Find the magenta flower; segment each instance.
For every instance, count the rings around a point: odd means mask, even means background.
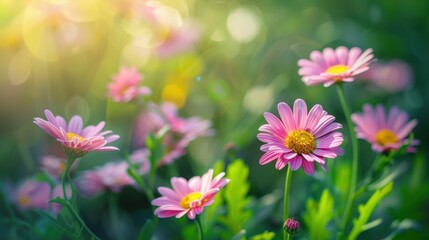
[[[111,135],[106,137],[105,135],[109,134],[113,131],[105,131],[101,132],[105,124],[104,122],[100,122],[96,127],[91,125],[83,128],[83,122],[81,116],[73,116],[68,124],[66,122],[61,116],[54,116],[51,111],[45,109],[46,120],[39,118],[34,118],[34,123],[62,144],[64,149],[67,154],[77,158],[77,157],[81,157],[87,153],[93,151],[107,151],[118,150],[118,148],[111,146],[107,146],[105,145],[119,139],[119,135]]]
[[[199,137],[208,136],[213,135],[213,130],[210,129],[211,123],[210,121],[203,120],[199,117],[183,118],[179,117],[176,106],[171,103],[164,103],[159,106],[155,104],[149,104],[149,107],[143,112],[138,117],[135,129],[134,138],[134,145],[139,148],[145,147],[145,139],[149,133],[157,133],[163,126],[168,126],[170,130],[164,138],[165,155],[159,162],[160,165],[173,163],[173,161],[186,153],[186,148],[190,142]]]
[[[14,200],[20,209],[24,210],[31,209],[38,209],[49,210],[50,206],[49,201],[57,197],[63,197],[62,185],[59,185],[54,188],[51,197],[51,189],[50,185],[46,182],[39,182],[32,179],[28,179],[19,185],[19,187],[14,191],[13,196]],[[58,213],[61,209],[61,205],[56,203],[52,203],[52,209],[54,213]],[[66,186],[67,195],[71,193],[70,186]]]
[[[128,102],[137,98],[141,96],[149,95],[151,93],[151,89],[147,87],[143,86],[139,86],[142,77],[136,69],[132,67],[128,68],[124,67],[121,67],[120,72],[113,77],[113,81],[108,86],[109,91],[108,96],[112,97],[115,102]]]
[[[107,192],[105,191],[117,192],[121,191],[122,188],[126,186],[135,186],[135,181],[129,176],[127,172],[128,166],[127,162],[123,161],[119,162],[109,162],[102,166],[94,170],[90,170],[86,171],[77,177],[76,184],[81,191],[88,197],[92,197],[100,193]]]
[[[362,49],[355,47],[349,50],[345,47],[341,46],[334,50],[331,48],[326,48],[322,51],[324,52],[316,51],[311,52],[310,57],[311,60],[304,59],[298,60],[298,65],[300,66],[299,73],[302,77],[304,83],[309,86],[321,84],[323,83],[325,87],[329,86],[337,82],[353,82],[355,76],[368,70],[369,69],[369,65],[373,60],[374,56],[372,53],[372,49],[368,49],[362,53]]]
[[[396,107],[392,107],[386,118],[385,108],[381,105],[378,105],[373,109],[370,105],[366,104],[363,109],[363,113],[356,113],[352,114],[352,119],[356,126],[357,137],[365,140],[372,144],[372,150],[379,152],[383,152],[391,150],[395,150],[407,143],[408,138],[413,128],[417,125],[417,120],[408,121],[408,114],[402,111]],[[418,140],[413,140],[410,147],[407,149],[410,153],[415,151],[414,146],[418,144]]]
[[[230,180],[222,177],[226,174],[222,172],[213,178],[213,170],[209,168],[209,171],[201,177],[195,176],[188,181],[186,179],[178,177],[173,177],[171,180],[172,189],[164,187],[159,187],[158,190],[162,196],[153,200],[151,205],[158,206],[155,210],[155,215],[161,218],[165,218],[175,216],[179,218],[187,214],[189,219],[193,219],[205,209],[203,208],[210,205],[214,202],[214,198],[221,188],[223,188]]]
[[[335,131],[343,127],[341,124],[334,122],[335,117],[329,114],[318,104],[311,108],[310,112],[307,115],[307,104],[301,99],[297,99],[294,104],[292,111],[288,104],[282,102],[278,104],[278,111],[280,115],[280,119],[268,112],[264,113],[264,117],[268,123],[263,125],[258,129],[262,132],[256,136],[261,141],[266,143],[259,148],[266,153],[260,158],[259,163],[263,165],[275,160],[277,160],[275,167],[279,170],[283,168],[288,164],[292,170],[296,170],[302,167],[306,174],[311,175],[314,173],[314,162],[319,164],[326,171],[325,158],[334,158],[344,153],[340,146],[343,141],[342,133]]]

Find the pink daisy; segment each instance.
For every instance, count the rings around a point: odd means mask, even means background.
[[[50,185],[46,182],[39,182],[32,179],[28,179],[21,183],[18,187],[14,192],[13,195],[14,200],[20,209],[24,210],[31,209],[38,209],[49,210],[50,205],[49,201],[54,198],[59,197],[63,197],[62,185],[59,185],[54,188],[51,197],[51,189]],[[54,202],[52,206],[54,213],[58,213],[61,209],[61,205]],[[66,186],[66,190],[69,196],[71,192],[70,186]]]
[[[145,139],[149,133],[157,133],[163,126],[167,126],[171,129],[167,134],[164,139],[165,154],[159,163],[160,165],[169,164],[186,153],[186,148],[189,144],[192,141],[199,137],[209,136],[213,134],[213,130],[210,129],[211,123],[210,121],[204,120],[198,117],[184,118],[178,116],[178,111],[175,105],[171,103],[164,103],[160,105],[150,104],[146,111],[142,112],[137,119],[135,130],[134,145],[139,148],[145,147]]]
[[[314,162],[319,164],[326,171],[325,158],[334,158],[344,153],[340,146],[343,141],[342,133],[335,131],[343,127],[341,124],[334,122],[335,117],[327,114],[327,112],[323,110],[322,106],[317,104],[310,111],[307,115],[307,104],[301,99],[297,99],[294,104],[292,111],[288,104],[282,102],[278,104],[278,111],[280,115],[280,119],[268,112],[264,113],[264,117],[268,123],[263,125],[258,129],[262,132],[256,136],[261,141],[266,143],[259,148],[266,153],[260,158],[259,163],[263,165],[275,160],[277,160],[275,167],[279,170],[283,168],[289,163],[291,170],[296,170],[302,166],[303,170],[309,175],[314,174]]]
[[[136,69],[132,67],[128,68],[124,67],[121,67],[120,72],[113,77],[113,82],[108,85],[109,92],[108,95],[116,102],[128,102],[137,98],[141,96],[149,95],[151,93],[151,89],[147,87],[143,86],[139,86],[142,77]]]
[[[386,118],[385,108],[381,105],[378,105],[374,108],[367,104],[363,108],[363,113],[356,113],[352,114],[352,119],[356,126],[357,137],[365,140],[372,144],[372,150],[379,152],[384,152],[392,149],[395,150],[407,143],[408,138],[413,128],[417,125],[417,120],[408,121],[408,114],[396,107],[392,107]],[[414,146],[418,144],[418,140],[413,140],[410,147],[407,149],[410,153],[415,151]]]
[[[127,170],[128,166],[127,162],[122,161],[120,162],[109,162],[104,165],[94,170],[90,170],[86,171],[77,177],[76,184],[79,188],[86,196],[91,197],[103,192],[110,191],[115,192],[119,192],[123,187],[128,186],[134,186],[135,182],[128,174]]]
[[[52,112],[48,110],[45,110],[46,120],[39,118],[34,118],[34,123],[62,144],[64,149],[67,154],[70,154],[74,157],[81,157],[87,153],[93,151],[107,151],[118,150],[118,148],[111,146],[107,146],[105,145],[119,139],[119,135],[104,136],[111,133],[113,131],[105,131],[101,132],[106,122],[101,122],[96,126],[91,125],[83,128],[83,122],[81,117],[76,115],[72,117],[68,125],[62,116],[54,116]]]
[[[310,57],[311,60],[304,59],[298,60],[298,65],[300,66],[299,73],[302,77],[303,82],[308,86],[317,85],[323,83],[325,87],[329,86],[337,82],[353,82],[355,76],[368,70],[369,69],[369,65],[373,60],[374,56],[372,53],[372,49],[368,49],[362,53],[362,49],[355,47],[348,50],[345,46],[340,46],[334,50],[331,48],[326,48],[322,51],[324,52],[316,51],[311,52]]]
[[[189,219],[193,219],[205,209],[203,208],[214,203],[214,198],[221,188],[225,186],[230,180],[222,177],[226,174],[222,172],[213,178],[213,169],[209,169],[209,171],[201,177],[196,176],[187,181],[186,179],[178,177],[173,177],[171,180],[172,189],[164,187],[159,187],[158,190],[162,196],[153,200],[151,205],[158,206],[155,210],[155,215],[161,218],[165,218],[175,216],[179,218],[187,214]]]

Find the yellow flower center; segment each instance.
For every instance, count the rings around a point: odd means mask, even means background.
[[[190,208],[190,205],[192,201],[200,199],[202,197],[202,193],[200,192],[193,192],[188,194],[181,199],[180,205],[181,207],[186,209]]]
[[[313,151],[316,147],[316,142],[314,136],[312,135],[308,132],[304,130],[295,130],[297,131],[290,132],[287,137],[285,141],[285,146],[290,149],[294,151],[296,153],[300,154],[304,153],[307,154]]]
[[[382,146],[384,146],[391,143],[395,143],[398,142],[398,139],[395,133],[390,130],[385,129],[381,129],[375,136],[375,141]]]
[[[68,140],[72,140],[74,136],[75,137],[78,137],[79,141],[81,142],[85,140],[85,138],[77,134],[70,132],[68,132],[67,135]]]
[[[337,75],[342,74],[349,70],[349,67],[345,65],[339,64],[337,65],[335,65],[328,68],[325,72],[332,75]]]
[[[24,195],[24,196],[19,197],[18,201],[21,206],[27,206],[31,204],[32,200],[29,196]]]

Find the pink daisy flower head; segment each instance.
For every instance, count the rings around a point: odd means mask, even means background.
[[[316,51],[311,52],[310,56],[310,60],[302,59],[298,61],[299,68],[299,75],[301,75],[304,83],[309,86],[321,84],[323,83],[325,87],[327,87],[337,82],[353,82],[355,76],[369,70],[369,65],[373,60],[374,56],[372,53],[373,49],[368,49],[363,52],[360,48],[355,47],[350,49],[350,50],[343,46],[341,46],[335,49],[330,48],[326,48],[322,51],[324,52]]]
[[[128,68],[124,67],[121,67],[120,71],[117,75],[113,76],[113,81],[108,86],[108,91],[109,89],[108,95],[116,102],[128,102],[142,96],[150,95],[151,89],[147,87],[143,86],[139,86],[142,77],[136,68],[132,67]]]
[[[256,136],[259,140],[265,143],[260,149],[266,153],[260,158],[259,163],[263,165],[275,160],[277,160],[275,167],[279,170],[283,168],[288,164],[292,170],[298,170],[301,166],[306,174],[311,175],[314,173],[314,163],[318,163],[326,172],[325,158],[334,158],[344,153],[340,146],[343,141],[342,133],[335,131],[343,127],[341,124],[334,122],[335,117],[326,113],[323,109],[321,105],[315,105],[307,114],[307,104],[301,99],[296,99],[292,110],[287,103],[278,103],[278,111],[280,115],[280,119],[268,112],[264,113],[264,117],[268,124],[263,125],[258,129],[262,132]]]
[[[46,120],[39,118],[34,118],[34,123],[62,144],[63,148],[67,155],[76,158],[84,156],[87,153],[93,151],[107,151],[118,150],[118,148],[111,146],[106,146],[107,144],[119,139],[119,135],[113,135],[105,136],[113,132],[111,131],[105,131],[101,132],[105,125],[105,122],[101,122],[95,126],[91,125],[83,128],[83,121],[81,117],[76,115],[72,117],[68,125],[62,116],[54,116],[52,112],[48,110],[45,110]]]
[[[135,186],[135,181],[129,176],[127,171],[128,167],[128,163],[124,161],[120,162],[109,162],[102,166],[94,170],[90,170],[85,172],[78,176],[76,180],[76,184],[79,188],[86,196],[91,197],[103,192],[110,191],[115,193],[119,192],[126,186]]]
[[[158,133],[164,126],[168,126],[170,130],[164,138],[163,142],[165,149],[165,153],[162,159],[160,160],[159,165],[169,164],[186,153],[186,148],[190,143],[192,141],[199,137],[209,136],[213,134],[213,130],[211,128],[211,122],[197,117],[183,118],[179,116],[177,108],[173,103],[164,103],[160,105],[150,104],[149,105],[148,109],[140,114],[137,120],[135,130],[134,145],[139,148],[145,147],[145,140],[149,133]]]
[[[39,182],[32,179],[28,179],[21,183],[18,187],[13,194],[14,200],[19,208],[23,210],[34,209],[50,210],[50,205],[49,201],[57,197],[63,197],[63,193],[61,184],[57,186],[53,189],[51,197],[51,189],[50,185],[46,182]],[[61,205],[56,203],[52,203],[52,209],[54,213],[58,213],[61,209]],[[67,195],[71,195],[71,191],[70,186],[66,186]]]
[[[391,150],[396,150],[408,142],[408,137],[413,129],[417,124],[417,120],[409,120],[408,114],[396,107],[392,107],[386,117],[385,109],[382,105],[378,105],[374,108],[367,104],[363,106],[363,113],[356,113],[352,114],[352,119],[356,126],[357,137],[365,140],[372,144],[372,150],[379,152],[385,152]],[[406,150],[413,153],[415,150],[414,146],[418,144],[418,140],[413,140],[409,147]]]
[[[210,170],[201,177],[197,176],[193,177],[188,181],[183,178],[177,177],[173,177],[171,180],[172,189],[164,187],[159,187],[158,190],[162,196],[153,200],[151,204],[158,207],[155,210],[155,215],[161,218],[165,218],[175,216],[179,218],[186,214],[189,219],[193,219],[205,209],[203,208],[210,205],[214,202],[214,198],[221,188],[223,188],[230,180],[222,177],[226,174],[223,172],[213,178],[213,169],[208,169]]]

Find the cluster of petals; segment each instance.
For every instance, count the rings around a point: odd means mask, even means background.
[[[96,151],[107,151],[118,150],[118,148],[111,146],[106,146],[107,144],[119,139],[119,135],[113,135],[105,136],[113,132],[111,131],[105,131],[101,132],[105,125],[105,122],[101,122],[95,126],[91,125],[83,128],[83,121],[81,117],[76,115],[72,117],[68,124],[62,116],[54,116],[52,112],[46,109],[45,112],[46,120],[39,118],[34,118],[34,123],[62,144],[67,154],[71,154],[76,157],[80,157],[89,152]]]
[[[345,46],[341,46],[335,49],[330,48],[326,48],[321,52],[316,50],[310,53],[310,60],[304,59],[299,60],[298,64],[300,68],[298,73],[301,76],[304,83],[309,86],[322,84],[326,87],[338,82],[350,82],[354,81],[355,76],[369,70],[369,65],[373,60],[374,56],[372,53],[372,49],[368,49],[363,52],[360,48],[354,47],[349,50]]]
[[[89,170],[85,171],[78,176],[75,181],[77,186],[82,192],[85,196],[90,197],[96,196],[98,194],[103,193],[108,191],[115,192],[119,192],[126,186],[135,186],[135,182],[129,175],[127,171],[129,167],[127,161],[121,161],[119,162],[109,162],[104,165],[93,170]]]
[[[173,177],[171,180],[172,189],[165,187],[159,187],[158,190],[162,196],[153,200],[151,204],[158,207],[155,210],[155,215],[161,218],[174,217],[179,218],[185,215],[187,215],[189,219],[194,219],[198,214],[202,213],[205,207],[212,204],[215,196],[230,180],[222,177],[226,174],[222,172],[213,178],[213,170],[211,169],[201,177],[197,175],[188,180],[180,177]]]
[[[137,99],[138,97],[147,95],[151,94],[151,89],[147,87],[143,86],[139,86],[142,79],[141,75],[136,68],[132,67],[128,68],[126,67],[122,67],[117,75],[113,76],[113,81],[108,86],[108,94],[114,101],[119,102],[128,102],[132,100]]]
[[[140,114],[137,120],[135,128],[134,141],[135,147],[140,148],[145,147],[145,140],[149,133],[156,133],[161,129],[166,126],[170,129],[164,139],[165,153],[163,157],[160,161],[160,165],[173,163],[173,161],[186,153],[186,148],[190,142],[199,137],[209,136],[213,134],[213,130],[211,128],[211,122],[197,117],[183,118],[178,115],[177,107],[171,103],[163,103],[158,105],[151,103],[145,111]]]
[[[352,119],[356,126],[355,130],[358,138],[363,139],[371,143],[373,151],[382,152],[391,150],[395,150],[408,143],[408,138],[412,130],[417,124],[417,120],[413,120],[409,121],[409,117],[407,113],[401,110],[395,106],[391,108],[387,115],[384,107],[380,104],[373,108],[368,104],[364,105],[362,113],[356,113],[352,114]],[[415,151],[414,146],[418,144],[418,140],[413,140],[407,149],[410,153]]]
[[[52,204],[52,211],[57,214],[61,209],[62,205],[55,203],[49,203],[50,200],[59,197],[63,198],[62,186],[60,185],[55,186],[51,194],[51,187],[48,182],[43,182],[37,181],[33,179],[28,179],[23,182],[14,190],[12,195],[14,201],[20,209],[24,210],[33,209],[38,209],[47,210],[51,209],[49,204]],[[66,186],[67,195],[71,195],[71,191],[70,186]]]
[[[268,112],[264,113],[264,117],[267,122],[258,129],[262,132],[256,136],[259,140],[265,143],[260,148],[265,154],[260,158],[259,163],[263,165],[276,160],[275,168],[279,170],[283,168],[288,164],[292,170],[296,170],[302,167],[306,174],[311,175],[314,173],[314,163],[319,164],[326,172],[325,158],[335,158],[339,155],[343,155],[343,150],[340,146],[343,141],[342,133],[335,131],[343,127],[341,124],[334,122],[335,117],[326,113],[323,109],[321,105],[315,105],[308,113],[306,103],[301,99],[297,99],[294,103],[293,110],[285,103],[278,103],[278,110],[281,119]]]

